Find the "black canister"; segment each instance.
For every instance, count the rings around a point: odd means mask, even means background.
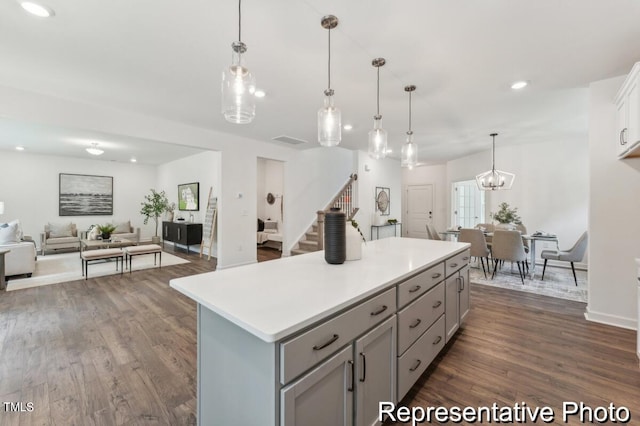
[[[346,258],[346,235],[345,231],[346,221],[346,217],[345,213],[341,212],[339,208],[331,208],[330,211],[325,213],[324,242],[325,259],[328,264],[343,264]]]

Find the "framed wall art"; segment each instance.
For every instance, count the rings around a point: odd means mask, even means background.
[[[59,173],[59,216],[113,215],[113,177],[109,176],[103,176],[72,174]]]
[[[199,211],[199,182],[194,183],[180,184],[178,186],[178,209],[181,211]]]
[[[376,187],[375,194],[375,211],[379,212],[383,216],[390,215],[390,188],[382,187]]]

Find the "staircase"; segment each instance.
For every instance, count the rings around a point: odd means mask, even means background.
[[[320,238],[323,234],[324,213],[332,207],[340,208],[347,216],[347,220],[352,219],[359,209],[358,207],[353,207],[355,195],[355,183],[357,180],[357,174],[354,173],[343,187],[339,193],[325,209],[317,212],[318,216],[312,226],[298,242],[297,247],[291,250],[291,255],[297,255],[322,250],[323,248],[323,238]]]

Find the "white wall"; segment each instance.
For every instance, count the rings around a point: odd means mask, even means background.
[[[317,211],[326,207],[333,199],[355,170],[355,152],[338,147],[329,148],[319,147],[297,152],[285,165],[285,190],[284,209],[286,217],[284,227],[283,255],[288,255],[292,248],[313,223],[317,217]]]
[[[170,203],[178,204],[178,185],[188,183],[199,182],[199,211],[179,211],[176,206],[174,213],[174,219],[181,217],[188,221],[191,213],[194,217],[194,222],[203,224],[207,206],[209,190],[213,188],[213,196],[218,197],[220,189],[220,164],[221,156],[219,152],[208,151],[180,159],[158,166],[158,177],[155,189],[159,191],[164,190]],[[217,246],[215,242],[211,255],[217,257]],[[160,236],[163,230],[159,230]],[[208,248],[204,251],[208,254]]]
[[[447,203],[447,169],[446,165],[433,165],[429,166],[419,166],[412,169],[404,168],[402,173],[403,195],[406,195],[408,185],[433,184],[433,224],[437,231],[443,231],[447,228],[450,221],[449,216],[450,209]],[[406,224],[406,204],[403,204],[403,214],[402,219]],[[403,228],[403,234],[407,234],[408,225]],[[406,196],[403,196],[403,203],[406,203]]]
[[[358,223],[360,230],[368,241],[371,237],[371,225],[374,221],[393,219],[402,220],[402,170],[399,160],[387,158],[380,160],[371,159],[366,151],[357,151],[358,163],[358,193],[360,210],[354,218]],[[382,217],[375,207],[376,187],[390,188],[390,214]],[[394,236],[395,227],[390,227],[379,228],[379,238]],[[374,240],[377,232],[374,231]]]
[[[18,219],[22,222],[24,234],[32,236],[40,246],[40,233],[44,231],[44,225],[49,222],[74,222],[80,231],[85,230],[92,224],[102,224],[130,220],[134,227],[140,227],[142,236],[153,236],[153,223],[143,226],[143,218],[140,212],[140,205],[149,188],[156,187],[156,167],[139,164],[112,162],[61,157],[34,155],[24,152],[5,152],[0,155],[0,200],[5,201],[5,213],[0,220],[5,221]],[[59,173],[113,176],[113,216],[59,216]]]
[[[589,231],[590,235],[589,254],[589,287],[586,319],[635,329],[637,325],[636,292],[636,267],[633,258],[640,258],[640,166],[640,158],[618,160],[616,148],[618,139],[616,129],[614,97],[624,80],[624,76],[591,83],[590,88],[589,113],[589,159],[590,171]]]
[[[529,233],[537,230],[556,233],[560,242],[560,248],[570,248],[588,226],[588,202],[589,198],[588,171],[588,142],[586,138],[577,137],[573,140],[554,140],[522,145],[498,147],[496,151],[496,168],[514,173],[516,177],[511,191],[486,191],[486,217],[489,221],[489,213],[497,211],[499,203],[506,202],[516,208]],[[452,182],[474,179],[476,175],[491,168],[491,150],[450,161],[447,165],[446,203],[450,212]],[[554,243],[543,243],[536,246],[537,258],[544,247],[555,248]],[[447,226],[451,226],[451,220],[448,216]]]

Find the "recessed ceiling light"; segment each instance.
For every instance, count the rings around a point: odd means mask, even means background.
[[[261,98],[265,97],[266,93],[262,90],[261,89],[257,89],[254,93],[255,97],[260,98]]]
[[[132,157],[130,161],[133,163],[136,163],[137,161],[137,160],[134,156],[133,159]]]
[[[349,131],[353,129],[353,126],[350,124],[345,124],[343,127],[344,130]]]
[[[36,3],[28,1],[21,1],[20,4],[24,10],[36,16],[44,18],[55,16],[55,12],[50,8],[46,6]]]
[[[25,149],[24,147],[20,146],[16,146],[15,149],[19,151],[24,151]]]
[[[525,81],[516,81],[518,82],[514,82],[511,86],[511,88],[516,90],[521,89],[527,86],[529,82]]]
[[[92,143],[92,145],[90,148],[86,148],[86,150],[89,154],[97,156],[101,155],[105,152],[104,151],[98,148],[98,144],[96,143]]]

